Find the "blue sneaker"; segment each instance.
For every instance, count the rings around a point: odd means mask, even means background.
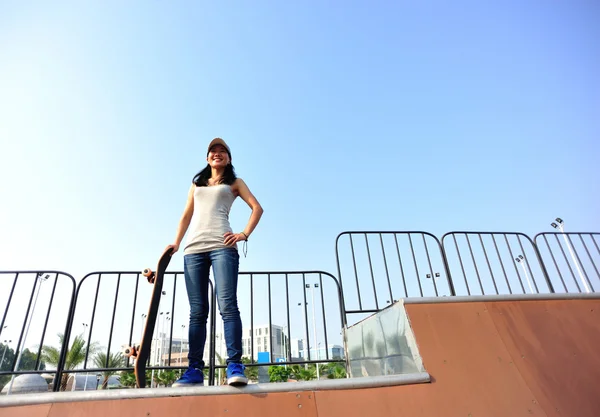
[[[204,375],[202,369],[196,368],[190,366],[180,378],[174,383],[173,383],[172,387],[193,386],[203,386]]]
[[[234,362],[228,364],[227,369],[227,385],[246,385],[248,382],[248,380],[244,373],[245,367],[242,363],[232,363]]]

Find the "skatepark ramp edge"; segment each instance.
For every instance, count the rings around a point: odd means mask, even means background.
[[[172,415],[192,416],[202,409],[207,415],[222,416],[241,415],[262,417],[279,415],[315,417],[349,417],[405,415],[417,416],[450,415],[505,417],[531,416],[556,417],[564,416],[597,417],[600,413],[600,398],[596,393],[597,382],[600,377],[600,358],[597,347],[600,342],[600,293],[588,294],[566,294],[505,295],[404,299],[394,308],[405,308],[427,372],[385,376],[299,382],[254,384],[241,388],[218,386],[190,388],[149,388],[67,393],[27,394],[0,399],[0,416],[54,417],[86,414],[92,417],[142,415],[154,417]]]
[[[95,401],[140,399],[170,397],[231,395],[248,394],[252,395],[291,392],[376,388],[405,385],[427,383],[431,381],[429,373],[424,372],[419,373],[373,377],[339,379],[278,383],[250,384],[244,387],[220,386],[181,387],[161,388],[129,389],[120,389],[101,391],[87,391],[50,393],[42,395],[38,394],[25,394],[10,396],[0,397],[0,409],[4,407],[15,407],[54,403],[63,403]]]

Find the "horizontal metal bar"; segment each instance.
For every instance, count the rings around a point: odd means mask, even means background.
[[[255,362],[250,364],[244,364],[245,367],[273,366],[292,365],[318,364],[333,363],[345,363],[345,359],[324,359],[322,360],[295,361],[287,362],[277,362],[259,363]],[[224,369],[228,366],[226,365],[215,365],[215,369],[221,368]]]
[[[36,374],[53,374],[57,371],[53,370],[52,371],[42,370],[21,370],[13,372],[9,370],[10,371],[0,371],[0,376],[9,375],[15,375]]]
[[[17,273],[22,274],[43,273],[54,274],[58,274],[63,275],[68,277],[72,277],[70,274],[63,271],[49,269],[45,270],[44,269],[41,269],[37,270],[12,270],[14,271],[8,270],[0,270],[0,274],[13,274]]]
[[[345,314],[352,314],[371,313],[376,313],[382,310],[383,308],[381,309],[372,309],[354,310],[346,310]]]
[[[345,359],[331,359],[327,360],[322,360],[301,361],[281,362],[257,363],[247,364],[243,364],[247,367],[264,366],[289,365],[320,364],[327,363],[344,363]],[[99,368],[77,369],[62,371],[67,374],[86,373],[99,373],[109,371],[119,372],[128,371],[134,371],[133,367],[123,367],[119,368]],[[54,374],[57,370],[39,370],[35,371],[20,371],[16,372],[4,371],[0,371],[0,375],[9,375],[16,374],[14,375],[29,374]],[[146,367],[146,370],[184,370],[188,368],[188,366],[153,366],[149,367]],[[215,365],[215,369],[220,368],[226,368],[226,365]]]
[[[594,299],[600,299],[600,293],[545,293],[541,294],[511,294],[489,295],[462,296],[434,297],[416,297],[403,299],[404,304],[419,304],[442,303],[478,302],[495,301],[526,301],[559,300],[571,300]]]
[[[436,236],[431,233],[425,231],[419,230],[414,230],[406,231],[408,230],[386,231],[381,231],[368,230],[364,231],[348,231],[342,232],[338,234],[338,238],[345,235],[360,234],[382,234],[386,235],[391,234],[422,234],[430,236],[437,238]],[[470,233],[475,233],[474,231]]]
[[[297,274],[318,274],[320,273],[335,278],[333,275],[325,271],[319,270],[296,271],[280,270],[269,270],[265,271],[240,271],[238,275],[248,275],[252,274],[257,275],[263,275],[272,274],[279,275],[290,274],[288,275]],[[94,272],[87,273],[86,276],[112,274],[133,275],[140,274],[140,271],[92,271]],[[45,272],[51,273],[54,272],[58,272],[63,273],[60,271],[43,271],[0,271],[0,273],[15,273],[17,272],[22,273]],[[183,274],[184,270],[171,270],[165,272],[165,275]]]
[[[129,371],[134,371],[134,366],[126,368],[92,368],[84,369],[64,370],[63,373],[92,373],[110,371],[120,372]],[[145,370],[179,370],[177,369],[183,370],[188,368],[188,366],[147,366]]]
[[[314,381],[307,381],[280,383],[249,384],[243,387],[235,387],[226,385],[218,386],[184,387],[132,389],[121,389],[93,391],[66,392],[29,395],[17,395],[0,398],[0,407],[10,407],[54,403],[120,400],[168,397],[230,395],[251,394],[251,395],[285,392],[362,389],[426,383],[431,382],[430,374],[423,372],[397,375],[336,379],[329,379]]]

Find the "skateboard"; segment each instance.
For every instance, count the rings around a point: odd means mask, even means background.
[[[146,384],[146,367],[150,353],[152,341],[164,279],[164,275],[170,261],[173,252],[173,248],[168,248],[162,253],[155,272],[148,268],[142,270],[142,275],[146,277],[149,283],[153,284],[153,288],[148,311],[141,341],[139,346],[130,346],[124,347],[123,352],[124,356],[133,358],[135,361],[134,368],[134,372],[136,379],[136,384],[138,388],[145,388]]]

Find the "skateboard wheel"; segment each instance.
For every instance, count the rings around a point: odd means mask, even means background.
[[[142,275],[146,277],[148,282],[151,283],[153,283],[154,282],[155,274],[150,268],[146,268],[142,271]]]
[[[123,353],[125,357],[130,357],[134,355],[135,351],[136,350],[132,347],[128,346],[128,347],[123,348]]]

